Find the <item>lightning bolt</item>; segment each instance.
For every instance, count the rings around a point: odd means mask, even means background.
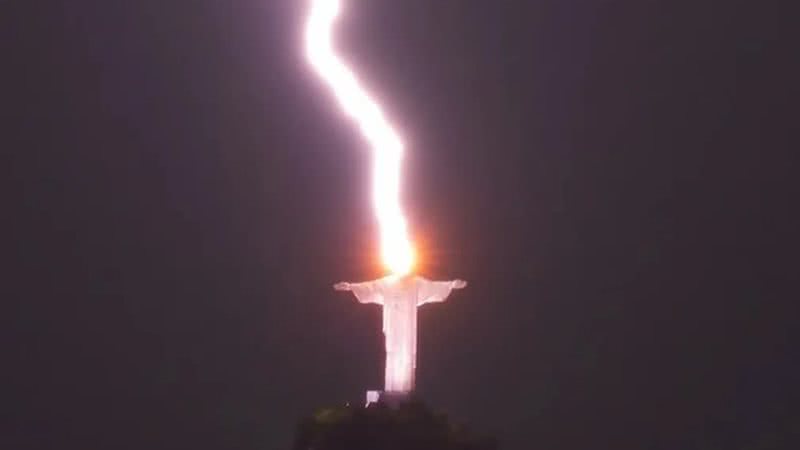
[[[305,46],[307,59],[318,74],[330,88],[345,114],[354,120],[373,151],[372,196],[373,207],[380,231],[381,257],[383,264],[394,274],[405,274],[411,272],[414,262],[414,251],[408,232],[407,223],[400,204],[400,172],[404,147],[399,135],[392,127],[376,102],[362,86],[356,76],[333,50],[331,37],[333,24],[342,7],[340,0],[311,0],[305,31]]]

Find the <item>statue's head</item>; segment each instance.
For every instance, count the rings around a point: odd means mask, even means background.
[[[410,273],[398,274],[391,274],[386,277],[387,281],[393,284],[402,285],[407,285],[413,283],[416,276],[415,274],[408,272]]]

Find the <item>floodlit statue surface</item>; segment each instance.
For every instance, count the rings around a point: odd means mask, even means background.
[[[416,365],[417,323],[417,307],[427,303],[442,302],[447,298],[452,290],[464,288],[466,284],[464,280],[441,281],[432,281],[416,275],[390,276],[367,282],[357,283],[340,282],[334,285],[335,289],[341,291],[352,291],[360,303],[373,303],[383,306],[383,330],[385,337],[386,360],[385,377],[385,391],[391,393],[408,393],[414,389],[414,373]]]

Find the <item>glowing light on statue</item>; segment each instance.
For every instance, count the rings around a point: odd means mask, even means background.
[[[380,245],[382,262],[392,273],[400,275],[409,273],[412,269],[415,255],[408,233],[406,220],[400,205],[400,169],[404,149],[400,137],[388,122],[376,101],[363,88],[354,74],[335,53],[332,47],[331,36],[332,25],[341,8],[340,0],[312,0],[306,27],[306,53],[309,61],[321,77],[330,87],[343,110],[358,123],[361,132],[368,141],[373,150],[372,201],[380,231]]]
[[[445,301],[453,289],[460,289],[466,287],[466,282],[462,280],[442,281],[431,281],[419,276],[409,275],[399,277],[391,275],[380,279],[361,283],[340,282],[333,286],[338,291],[352,291],[360,303],[373,303],[383,306],[383,330],[385,337],[386,362],[385,375],[385,391],[393,393],[404,393],[413,390],[416,364],[417,332],[417,308],[425,304]]]
[[[433,281],[411,274],[414,261],[414,251],[408,235],[406,222],[400,206],[400,168],[404,148],[400,138],[385,118],[379,106],[362,87],[354,74],[333,51],[331,40],[332,25],[341,8],[340,0],[312,0],[306,27],[306,54],[312,66],[330,87],[345,113],[354,119],[373,150],[372,200],[380,231],[381,255],[384,264],[392,274],[376,280],[360,283],[341,282],[334,285],[335,290],[353,292],[359,302],[382,305],[383,311],[383,327],[386,349],[385,393],[403,396],[413,390],[416,364],[417,332],[417,307],[427,303],[444,301],[453,289],[461,289],[467,285],[463,280]],[[368,399],[375,393],[368,392]]]

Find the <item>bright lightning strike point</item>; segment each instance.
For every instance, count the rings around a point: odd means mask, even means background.
[[[319,75],[330,87],[344,112],[354,120],[373,150],[372,196],[373,205],[380,230],[381,258],[386,268],[395,275],[403,275],[411,272],[414,262],[414,251],[408,233],[406,221],[400,203],[400,174],[403,146],[399,136],[388,122],[376,101],[363,88],[354,74],[335,53],[332,47],[332,26],[341,9],[341,2],[337,0],[311,0],[311,6],[306,25],[305,41],[307,58]]]

